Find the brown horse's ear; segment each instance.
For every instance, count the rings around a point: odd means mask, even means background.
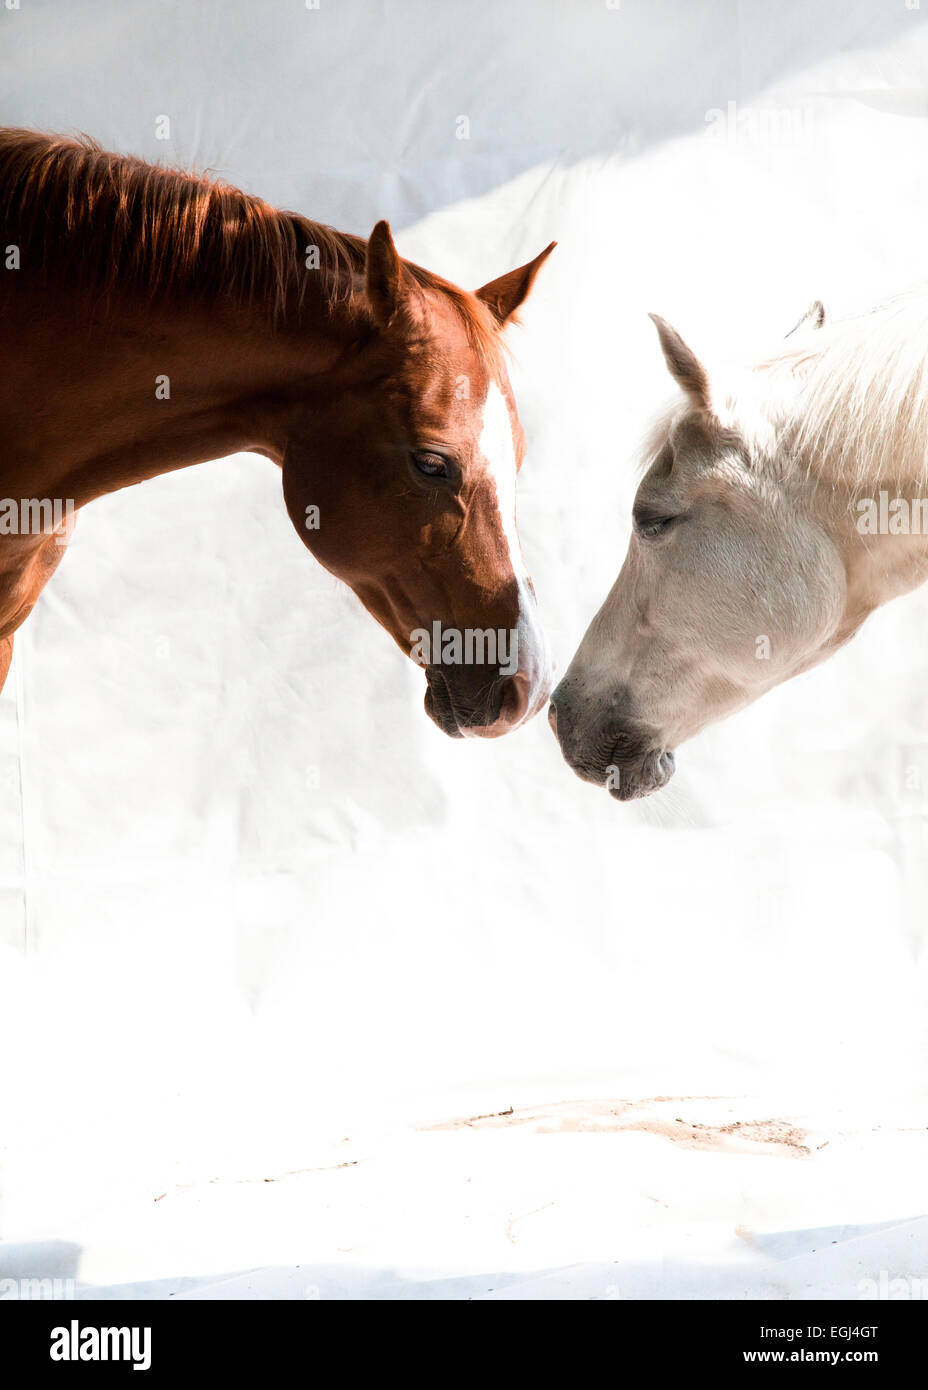
[[[385,328],[394,320],[410,293],[402,262],[396,249],[388,222],[382,219],[375,225],[368,241],[365,264],[365,286],[373,318],[379,327]]]
[[[530,262],[486,284],[475,292],[476,296],[488,306],[501,326],[508,322],[528,296],[540,268],[557,244],[553,242]]]
[[[672,376],[700,410],[710,411],[712,407],[708,374],[696,355],[672,326],[659,316],[652,313],[650,317],[656,327],[667,366]]]

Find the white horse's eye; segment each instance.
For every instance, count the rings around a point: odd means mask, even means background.
[[[677,518],[670,516],[671,517],[656,518],[641,523],[636,526],[639,535],[644,538],[652,538],[664,532],[673,522]]]

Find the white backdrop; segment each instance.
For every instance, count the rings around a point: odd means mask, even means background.
[[[622,807],[570,774],[543,719],[500,743],[449,742],[424,716],[422,675],[302,548],[285,514],[275,468],[242,455],[159,480],[89,507],[61,569],[18,638],[13,674],[0,701],[0,925],[6,1163],[0,1272],[72,1276],[83,1290],[213,1288],[214,1275],[265,1268],[237,1293],[379,1292],[490,1291],[492,1270],[518,1275],[589,1261],[589,1278],[548,1275],[540,1295],[615,1288],[601,1264],[624,1259],[622,1293],[754,1289],[772,1260],[810,1258],[824,1226],[870,1240],[867,1269],[891,1268],[901,1221],[912,1273],[928,1273],[923,1205],[928,857],[928,593],[878,613],[846,652],[681,750],[671,796]],[[530,447],[518,497],[521,538],[561,670],[618,570],[627,542],[638,440],[668,387],[647,310],[663,313],[707,351],[738,355],[783,336],[815,295],[839,314],[924,277],[928,218],[928,20],[900,0],[744,0],[536,0],[532,3],[343,0],[210,3],[27,0],[0,15],[0,123],[90,133],[109,147],[216,172],[271,201],[360,234],[387,215],[403,254],[472,287],[560,241],[513,336],[516,391]],[[553,1150],[538,1117],[489,1135],[422,1135],[421,1125],[561,1103],[564,1128],[609,1130]],[[666,1116],[656,1102],[631,1129],[595,1119],[594,1099],[681,1097]],[[731,1129],[775,1118],[824,1137],[730,1149]],[[838,1275],[803,1265],[775,1289],[809,1294]],[[561,1223],[528,1240],[511,1223],[536,1207]],[[675,1143],[683,1119],[716,1137],[710,1152]],[[473,1211],[453,1184],[480,1170]],[[317,1168],[360,1187],[312,1186]],[[172,141],[155,139],[157,116],[170,116]],[[746,1221],[756,1237],[750,1248],[730,1233]]]

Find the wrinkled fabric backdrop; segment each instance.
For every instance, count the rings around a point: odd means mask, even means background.
[[[776,1096],[785,1106],[914,1104],[925,1098],[928,828],[928,591],[879,611],[846,651],[682,748],[668,796],[622,807],[569,773],[544,718],[502,742],[450,742],[424,716],[422,675],[300,544],[283,509],[278,469],[245,454],[184,471],[95,503],[80,516],[71,550],[17,639],[14,670],[0,701],[0,877],[8,1239],[71,1240],[145,1174],[154,1186],[306,1166],[320,1144],[514,1106],[600,1096]],[[387,216],[402,254],[472,288],[559,242],[510,341],[528,452],[519,487],[519,530],[559,669],[563,670],[625,556],[640,437],[670,389],[647,310],[665,315],[709,357],[743,357],[777,343],[816,296],[837,316],[926,277],[928,209],[928,14],[879,0],[760,3],[536,0],[532,3],[343,0],[207,3],[22,0],[19,11],[0,10],[0,123],[90,134],[109,148],[216,174],[278,205],[362,235]],[[141,1234],[122,1233],[125,1279]],[[170,116],[171,140],[155,138],[160,115]],[[35,402],[56,386],[53,360]]]

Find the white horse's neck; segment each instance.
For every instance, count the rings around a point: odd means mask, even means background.
[[[760,427],[761,455],[787,486],[800,487],[842,551],[847,573],[847,612],[835,645],[845,642],[876,607],[921,585],[928,577],[928,291],[903,296],[859,317],[805,332],[752,375],[768,408],[764,411],[769,450]]]

